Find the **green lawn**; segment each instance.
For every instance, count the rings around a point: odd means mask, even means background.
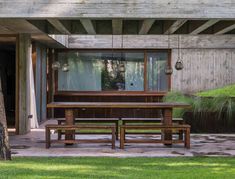
[[[211,157],[209,158],[204,157],[176,158],[108,158],[86,157],[78,158],[80,157],[42,158],[33,157],[27,158],[16,157],[11,161],[4,162],[0,160],[0,177],[5,179],[10,178],[30,179],[39,178],[80,178],[78,179],[87,178],[113,178],[117,179],[121,178],[140,179],[163,178],[168,178],[181,179],[185,178],[189,179],[194,178],[220,178],[226,178],[230,179],[235,178],[235,158]]]
[[[221,95],[233,97],[235,97],[235,85],[229,85],[231,86],[226,86],[222,88],[210,90],[209,91],[205,91],[198,93],[197,94],[197,95],[207,97],[213,97]]]

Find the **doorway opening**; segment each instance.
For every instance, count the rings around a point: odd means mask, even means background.
[[[16,72],[15,68],[16,64],[16,37],[0,37],[0,75],[1,81],[2,91],[4,98],[4,102],[6,115],[7,123],[8,128],[15,128],[16,123],[15,116],[15,88]]]

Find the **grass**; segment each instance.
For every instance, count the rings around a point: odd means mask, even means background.
[[[224,96],[235,97],[235,85],[229,85],[231,86],[226,86],[222,88],[210,90],[209,91],[205,91],[197,93],[196,95],[204,97],[214,97],[223,95]]]
[[[205,179],[214,178],[235,178],[235,158],[217,157],[209,157],[167,158],[119,158],[75,157],[67,157],[49,158],[43,157],[39,158],[35,157],[17,157],[10,161],[4,162],[0,160],[0,178],[28,179],[43,178],[77,178],[81,179],[86,178],[92,178],[101,179],[110,178],[120,179],[124,178],[137,179],[147,178],[145,179],[158,178],[171,178],[178,179],[207,178]]]

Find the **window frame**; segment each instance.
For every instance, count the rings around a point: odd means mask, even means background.
[[[167,79],[168,89],[167,91],[154,91],[148,90],[148,85],[147,68],[148,62],[147,57],[147,53],[167,52],[168,56],[167,62],[171,67],[171,50],[169,49],[65,49],[67,50],[61,49],[56,49],[54,53],[54,59],[58,60],[58,53],[63,52],[64,52],[68,53],[72,51],[88,53],[95,53],[109,51],[115,52],[140,53],[142,52],[144,55],[144,90],[142,91],[111,91],[113,90],[107,91],[66,91],[58,90],[58,72],[57,70],[53,70],[50,72],[54,73],[54,78],[53,82],[54,86],[54,94],[59,95],[75,95],[92,96],[96,95],[97,96],[111,96],[115,95],[117,96],[134,95],[132,96],[142,95],[146,96],[151,95],[161,96],[165,94],[169,91],[171,90],[171,75],[167,75]],[[53,61],[53,58],[49,60]]]

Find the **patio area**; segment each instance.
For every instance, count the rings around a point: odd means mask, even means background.
[[[51,123],[55,123],[55,121],[51,120],[42,124],[39,129],[32,129],[32,131],[26,135],[14,135],[14,132],[10,132],[10,143],[12,151],[12,156],[45,156],[49,157],[70,156],[85,156],[108,157],[161,157],[194,156],[235,156],[235,134],[191,134],[191,149],[189,150],[184,148],[182,144],[175,144],[171,147],[167,147],[161,144],[127,144],[124,150],[119,149],[119,141],[116,141],[116,149],[114,150],[111,149],[109,144],[77,144],[70,146],[65,146],[62,144],[52,144],[52,148],[48,149],[45,148],[45,136],[44,125]],[[93,135],[80,135],[75,137],[88,139],[97,138],[106,138],[111,136],[101,135],[97,136]],[[52,139],[57,137],[57,133],[52,135]],[[154,137],[149,135],[143,137]]]

